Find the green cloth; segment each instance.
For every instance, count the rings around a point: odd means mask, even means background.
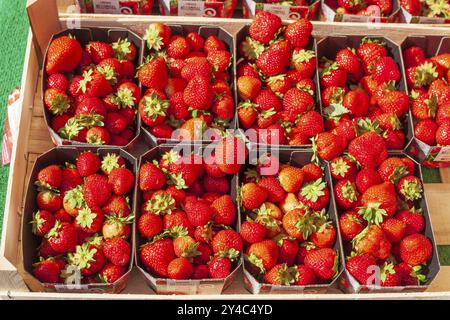
[[[24,57],[27,41],[28,30],[29,26],[26,11],[26,0],[10,1],[12,0],[0,0],[0,34],[2,34],[2,40],[0,44],[0,128],[3,136],[3,130],[7,103],[9,94],[15,87],[19,86],[22,74]],[[9,166],[2,167],[0,164],[0,208],[4,208],[9,170]],[[1,233],[4,209],[0,209],[0,233]]]

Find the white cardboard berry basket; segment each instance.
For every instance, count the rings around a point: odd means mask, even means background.
[[[143,16],[103,15],[81,15],[73,13],[69,6],[74,4],[74,0],[59,0],[57,5],[55,1],[41,0],[28,0],[28,10],[31,26],[25,58],[18,121],[19,132],[15,140],[20,142],[14,144],[4,215],[4,219],[0,249],[0,297],[4,299],[125,299],[133,298],[140,299],[263,299],[405,299],[450,298],[450,266],[442,266],[439,274],[425,292],[415,293],[391,293],[345,294],[335,289],[326,294],[300,294],[252,295],[244,287],[242,271],[238,270],[235,279],[222,294],[170,296],[157,294],[148,287],[137,270],[133,269],[129,276],[127,287],[119,294],[82,294],[78,293],[34,292],[24,282],[25,277],[17,271],[24,266],[19,254],[21,243],[21,227],[20,223],[23,212],[24,197],[31,169],[37,157],[53,147],[52,142],[43,117],[40,93],[40,66],[42,55],[52,35],[68,27],[76,28],[83,27],[126,27],[139,34],[143,33],[150,21],[161,21],[175,24],[196,23],[206,25],[221,25],[234,35],[244,25],[251,20],[204,18]],[[330,34],[387,35],[399,45],[407,35],[440,35],[449,33],[448,28],[442,25],[414,25],[398,24],[391,26],[386,24],[336,23],[314,22],[314,35],[319,38]],[[428,200],[430,217],[433,223],[436,243],[442,245],[450,245],[450,213],[448,209],[450,194],[450,170],[445,169],[440,171],[444,184],[425,184],[425,190]],[[132,153],[136,156],[150,149],[140,143]]]

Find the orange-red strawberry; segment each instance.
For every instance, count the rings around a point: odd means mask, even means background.
[[[311,34],[313,27],[310,21],[305,18],[301,18],[293,23],[289,24],[286,28],[284,32],[285,37],[293,48],[298,48],[305,47],[308,43],[310,39]]]
[[[184,102],[190,107],[194,109],[201,110],[206,110],[210,109],[213,103],[214,94],[211,86],[208,80],[202,77],[196,76],[188,82],[183,94]]]
[[[436,143],[439,145],[444,145],[442,146],[450,145],[450,120],[444,120],[439,126],[437,130],[436,131]]]
[[[172,240],[165,238],[154,242],[145,244],[140,250],[140,257],[141,261],[144,266],[149,272],[155,276],[160,277],[168,277],[168,266],[172,260],[176,258],[174,251]]]
[[[322,280],[330,280],[335,277],[338,272],[339,264],[339,260],[338,253],[334,250],[330,248],[325,248],[311,251],[305,256],[305,265],[311,268],[314,272],[317,277]]]
[[[408,169],[404,163],[401,158],[395,157],[390,157],[382,162],[378,168],[378,172],[380,176],[383,181],[389,181],[393,183],[396,183],[402,178],[409,173]]]
[[[334,186],[334,193],[337,206],[341,209],[346,210],[352,209],[358,205],[358,197],[356,189],[356,185],[348,179],[340,179]]]
[[[398,90],[394,90],[383,93],[377,100],[378,104],[381,110],[386,113],[392,113],[396,114],[399,118],[403,116],[408,110],[409,106],[409,99],[406,93]]]
[[[302,188],[299,193],[298,197],[299,201],[309,207],[313,210],[320,210],[324,208],[328,205],[329,201],[330,195],[328,188],[325,181],[320,178],[318,180],[304,184]]]
[[[168,268],[168,276],[170,279],[181,280],[189,279],[192,275],[194,271],[194,267],[192,263],[186,258],[176,258],[169,263]]]
[[[267,191],[268,195],[268,201],[277,203],[278,202],[282,201],[285,197],[285,191],[280,184],[279,180],[273,176],[268,176],[261,178],[260,181],[259,180],[258,185]]]
[[[315,229],[313,215],[300,208],[294,208],[285,214],[282,219],[282,223],[283,227],[288,235],[296,239],[302,240],[306,240]]]
[[[258,115],[258,112],[256,111],[256,107],[254,104],[250,103],[240,103],[238,107],[238,114],[239,124],[245,129],[249,129],[255,122]]]
[[[368,38],[364,38],[361,43],[361,44],[357,49],[357,55],[363,62],[366,65],[366,69],[368,69],[367,67],[376,61],[375,57],[384,57],[388,55],[387,49],[386,49],[384,44],[376,40],[373,40]]]
[[[77,231],[73,225],[65,222],[56,221],[53,227],[46,235],[47,240],[49,244],[54,251],[58,253],[64,253],[71,252],[75,251],[75,248],[77,244]]]
[[[422,232],[425,226],[425,220],[421,209],[417,209],[413,208],[409,210],[402,210],[398,212],[395,216],[395,218],[405,222],[406,226],[405,233],[406,236],[416,233],[418,233]]]
[[[282,25],[281,19],[276,15],[272,13],[264,11],[265,12],[261,11],[256,14],[249,28],[249,34],[253,39],[258,41],[264,44],[268,44],[275,36],[278,32]]]
[[[437,102],[435,96],[428,97],[428,96],[424,94],[420,94],[417,98],[413,99],[411,107],[411,111],[414,117],[421,120],[427,119],[434,118],[438,109],[438,107]]]
[[[427,261],[432,257],[433,247],[431,241],[425,236],[421,234],[413,234],[404,238],[400,243],[400,256],[403,261],[412,266],[416,266],[421,264]]]
[[[323,172],[320,166],[314,163],[309,163],[305,165],[302,168],[304,175],[304,182],[309,182],[314,181],[322,177],[323,176]]]
[[[374,185],[381,184],[382,180],[380,176],[376,170],[371,168],[363,168],[363,169],[359,171],[356,177],[356,184],[358,192],[363,193],[370,187]]]
[[[320,158],[329,161],[337,156],[343,151],[345,147],[345,143],[342,137],[339,137],[332,133],[328,132],[320,132],[314,140],[315,146],[315,150]]]
[[[123,267],[117,266],[111,263],[107,263],[103,268],[100,273],[99,275],[103,283],[114,283],[118,280],[126,273],[126,269]]]
[[[212,106],[212,112],[217,115],[220,119],[229,121],[233,119],[234,117],[235,111],[234,102],[233,98],[229,95],[227,94],[223,94],[225,95],[218,96],[215,100]]]
[[[185,203],[185,210],[189,220],[193,226],[202,226],[206,224],[211,221],[214,214],[214,210],[208,203],[203,200],[195,200],[191,201]]]
[[[397,198],[394,185],[389,182],[385,182],[380,184],[374,185],[368,188],[363,194],[361,198],[361,207],[359,212],[363,217],[363,218],[371,223],[379,224],[383,221],[384,217],[392,217],[395,213],[397,209]]]
[[[158,234],[162,231],[163,223],[163,222],[160,216],[155,214],[150,213],[146,213],[142,215],[141,215],[138,221],[137,226],[140,233],[142,237],[149,238],[153,237]]]
[[[71,101],[68,95],[64,92],[54,88],[48,88],[44,94],[44,103],[46,107],[52,114],[56,115],[60,115],[66,112],[70,109],[71,105]]]
[[[250,265],[253,270],[257,273],[264,273],[269,270],[275,266],[278,260],[279,254],[279,249],[275,241],[270,239],[267,239],[260,242],[254,243],[248,247],[246,253],[247,257],[246,258]]]
[[[204,43],[204,40],[202,36],[201,36],[196,32],[191,32],[187,34],[186,39],[187,40],[192,51],[201,51],[203,47]]]
[[[222,230],[215,234],[212,240],[211,245],[212,249],[215,254],[219,254],[223,256],[226,256],[232,260],[237,259],[242,251],[243,247],[242,240],[240,236],[236,231],[232,230]]]
[[[108,182],[108,178],[102,175],[98,174],[94,174],[89,176],[85,180],[85,182],[83,187],[84,197],[87,204],[90,208],[97,207],[101,207],[106,204],[110,197],[112,193],[112,189]]]
[[[354,211],[349,211],[342,214],[339,218],[339,222],[340,230],[342,238],[346,241],[350,241],[363,230],[365,225],[364,221],[360,215]]]
[[[353,247],[356,252],[360,254],[368,253],[381,260],[386,259],[389,255],[391,251],[391,244],[387,239],[383,231],[379,226],[375,225],[370,225],[367,227],[352,240]]]
[[[240,169],[242,164],[245,163],[248,153],[247,149],[244,142],[240,139],[236,137],[226,137],[219,141],[215,148],[215,152],[216,162],[220,169],[224,172],[228,174],[236,174]]]
[[[188,42],[185,37],[178,35],[173,35],[170,39],[167,45],[167,52],[168,56],[174,59],[181,59],[186,57],[190,52],[190,47]]]
[[[103,252],[105,256],[109,261],[115,265],[121,266],[125,266],[129,263],[131,256],[131,245],[127,241],[122,238],[111,238],[113,239],[108,239],[103,242]]]
[[[268,197],[268,191],[255,183],[248,183],[243,185],[241,189],[241,199],[243,207],[249,210],[252,210],[260,207],[262,203],[266,201]]]
[[[304,91],[297,88],[290,88],[285,94],[283,98],[283,107],[286,112],[288,121],[293,122],[297,119],[298,116],[304,113],[313,109],[314,107],[314,100],[311,95],[310,95]]]
[[[205,38],[203,49],[207,54],[210,52],[220,50],[224,50],[227,48],[226,47],[225,43],[216,36],[215,35],[211,35]]]
[[[385,142],[381,136],[374,132],[367,132],[351,141],[348,148],[348,152],[364,167],[374,168],[380,165],[382,161],[387,158],[387,151]]]
[[[91,144],[103,145],[111,143],[110,142],[110,135],[109,131],[105,128],[104,127],[94,126],[87,131],[86,136],[86,141]]]
[[[215,51],[209,52],[206,58],[210,64],[211,65],[213,66],[214,72],[222,72],[227,70],[231,63],[231,53],[225,50],[219,50]]]
[[[349,259],[346,263],[346,268],[351,275],[362,285],[371,284],[367,283],[375,270],[374,268],[377,266],[376,259],[372,255],[365,253],[365,254],[354,256],[349,258]]]
[[[282,168],[279,173],[278,175],[278,179],[281,186],[286,192],[291,192],[293,193],[298,192],[303,184],[303,172],[301,168],[299,168],[292,166],[287,166],[283,168]]]
[[[346,157],[345,157],[340,156],[333,159],[330,164],[331,172],[333,178],[338,180],[343,179],[351,179],[355,177],[357,171],[355,163]]]
[[[108,182],[112,187],[113,192],[117,195],[123,195],[131,192],[134,185],[134,175],[129,169],[125,168],[116,168],[110,171],[108,178]]]
[[[81,60],[82,56],[82,49],[80,43],[75,39],[71,37],[67,36],[63,36],[55,39],[51,42],[47,51],[46,73],[50,75],[57,73],[69,73],[73,71],[77,67]]]
[[[163,58],[159,57],[152,60],[142,65],[137,73],[139,80],[143,86],[154,89],[158,90],[162,90],[166,87],[168,80],[168,72],[166,64]]]
[[[173,242],[174,250],[176,256],[179,257],[191,258],[196,256],[200,253],[198,251],[199,243],[195,241],[192,237],[188,236],[180,236],[176,238],[175,238]]]
[[[172,229],[175,227],[182,228],[187,230],[189,235],[193,236],[194,234],[194,227],[189,220],[185,212],[180,210],[176,210],[169,214],[165,215],[163,218],[163,229]]]
[[[298,271],[296,266],[289,267],[287,263],[282,263],[276,265],[268,271],[264,276],[264,282],[275,285],[290,285],[295,284],[298,275]]]
[[[267,232],[265,227],[261,224],[256,222],[250,221],[245,221],[241,224],[240,233],[240,234],[243,240],[251,244],[254,243],[262,241],[266,236]]]
[[[239,95],[242,99],[249,99],[251,100],[255,98],[261,88],[262,84],[260,80],[257,78],[249,76],[242,76],[237,79],[237,88]]]
[[[208,265],[209,275],[214,279],[221,279],[225,278],[231,273],[232,263],[230,259],[225,257],[216,256],[211,259],[211,260]]]
[[[236,210],[235,205],[230,195],[224,195],[212,202],[211,206],[214,210],[215,214],[214,215],[214,220],[216,223],[225,225],[232,226],[235,221],[236,217]]]
[[[405,235],[406,228],[406,224],[404,221],[394,218],[388,218],[390,219],[386,219],[381,225],[381,229],[382,228],[388,240],[392,243],[400,242],[403,238]]]
[[[57,189],[61,186],[62,180],[62,170],[59,166],[55,165],[50,165],[40,170],[38,173],[36,184],[45,188],[47,188],[51,189],[52,188]]]
[[[162,170],[155,165],[151,163],[144,163],[141,167],[139,174],[139,185],[141,190],[144,191],[155,190],[160,188],[166,183],[166,179]]]

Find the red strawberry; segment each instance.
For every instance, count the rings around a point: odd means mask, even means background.
[[[116,195],[123,195],[131,192],[134,185],[134,176],[132,172],[126,168],[114,168],[110,173],[108,177],[108,181],[112,187],[113,191]]]
[[[87,96],[100,98],[105,97],[112,93],[113,89],[105,76],[99,72],[91,70],[83,72],[83,79],[79,83],[78,89],[78,93],[83,94]]]
[[[192,263],[186,258],[176,258],[169,263],[168,268],[168,277],[171,279],[179,280],[188,279],[191,277],[194,271],[194,267]]]
[[[368,253],[381,260],[386,259],[389,255],[391,251],[391,244],[387,239],[383,231],[379,226],[375,225],[369,225],[359,234],[351,241],[356,252],[360,254]]]
[[[50,246],[55,252],[60,253],[74,252],[77,244],[77,232],[74,226],[68,223],[64,222],[56,221],[52,229],[47,233],[46,237]]]
[[[50,165],[40,170],[38,173],[36,184],[42,186],[42,187],[51,189],[52,188],[57,189],[61,186],[62,182],[62,171],[60,167],[56,165]]]
[[[166,183],[166,179],[163,172],[158,167],[151,163],[144,163],[141,167],[139,174],[139,185],[141,190],[144,191],[154,190],[159,189]]]
[[[275,36],[279,30],[282,25],[282,21],[278,16],[274,14],[269,12],[261,11],[256,14],[249,28],[249,34],[253,39],[258,41],[264,44],[268,44]]]
[[[186,57],[190,52],[190,46],[186,38],[182,36],[178,35],[173,35],[170,39],[167,45],[167,53],[171,58],[176,59],[181,59],[186,58]]]
[[[197,76],[188,82],[183,94],[184,101],[187,105],[194,109],[201,110],[206,110],[210,109],[213,103],[213,93],[212,88],[208,80],[202,77]]]
[[[109,58],[113,58],[114,56],[114,51],[111,45],[107,43],[99,41],[92,41],[86,46],[86,50],[89,54],[95,64],[99,64],[102,60]]]
[[[398,66],[393,58],[389,57],[382,57],[377,60],[374,66],[373,73],[373,79],[379,84],[381,84],[390,81],[399,81],[401,76]]]
[[[225,43],[216,36],[215,35],[211,35],[205,38],[203,49],[207,54],[210,52],[220,50],[226,50],[226,48]]]
[[[82,56],[82,49],[80,43],[75,39],[71,37],[67,36],[63,36],[53,40],[50,44],[47,53],[47,61],[45,66],[47,74],[51,75],[57,73],[69,73],[73,71],[77,67],[81,60]]]
[[[405,222],[406,226],[405,233],[406,236],[416,233],[418,233],[422,232],[425,226],[425,220],[423,216],[422,211],[418,209],[413,208],[409,210],[402,210],[397,213],[395,217],[395,218]]]
[[[447,146],[445,145],[450,145],[450,120],[446,120],[441,123],[436,131],[436,142],[437,144]]]
[[[248,183],[243,185],[241,189],[241,198],[242,204],[246,209],[251,210],[259,208],[263,202],[264,203],[267,200],[268,194],[267,190],[261,187],[255,183]]]
[[[329,248],[317,249],[319,250],[309,252],[305,258],[305,265],[311,268],[314,272],[317,277],[322,280],[331,280],[338,272],[338,262],[339,260],[337,252],[334,250]]]
[[[294,49],[292,56],[292,63],[294,67],[302,78],[312,78],[316,69],[316,57],[314,52],[310,50],[300,49]]]
[[[356,89],[349,92],[345,94],[343,101],[343,105],[349,110],[352,117],[363,117],[367,115],[369,108],[369,98],[365,91],[361,89]]]
[[[357,55],[355,50],[350,48],[344,48],[339,51],[336,55],[336,62],[340,68],[347,72],[351,74],[355,73],[360,70],[360,61]]]
[[[211,207],[215,210],[214,220],[216,223],[225,225],[232,226],[235,221],[236,217],[236,210],[235,205],[232,199],[229,195],[224,195],[212,202]]]
[[[229,95],[225,94],[218,97],[215,100],[212,107],[212,112],[216,114],[220,119],[229,121],[233,119],[234,117],[235,111],[234,106],[234,102],[233,98]]]
[[[37,196],[36,198],[36,202],[40,210],[44,210],[52,212],[54,212],[61,208],[62,203],[62,199],[61,198],[57,193],[50,191],[44,189],[44,191],[40,191]]]
[[[224,258],[217,256],[216,256],[209,262],[208,267],[210,276],[214,279],[222,279],[227,277],[231,272],[232,264],[230,259],[228,258]]]
[[[368,283],[374,272],[377,265],[375,258],[371,255],[366,253],[361,255],[351,257],[346,263],[346,268],[351,275],[362,285],[368,285],[371,283]]]
[[[348,151],[362,166],[372,168],[377,167],[381,162],[387,158],[387,151],[385,143],[381,136],[374,132],[367,132],[351,141],[348,148]]]
[[[194,226],[201,226],[207,224],[212,218],[214,214],[214,210],[209,204],[202,200],[195,200],[193,201],[186,202],[185,206],[185,210],[189,220]]]
[[[286,67],[289,63],[290,57],[290,51],[289,44],[285,41],[280,41],[269,46],[265,51],[261,53],[256,61],[256,65],[261,71],[264,75],[268,77],[273,76],[284,73]]]
[[[329,202],[330,194],[325,181],[321,178],[317,180],[303,185],[303,186],[298,196],[299,201],[308,206],[313,210],[320,210],[326,207]]]
[[[433,251],[433,247],[431,241],[425,236],[421,234],[413,234],[406,237],[401,241],[400,246],[400,255],[402,260],[408,264],[412,266],[416,266],[424,263],[431,258]]]
[[[43,210],[34,213],[33,216],[33,220],[29,223],[32,223],[32,231],[35,235],[43,237],[48,232],[52,229],[55,223],[55,218],[50,212]]]
[[[333,159],[330,164],[331,169],[331,173],[334,179],[351,179],[355,176],[357,171],[355,163],[351,161],[346,157],[345,157],[340,156]]]
[[[254,243],[262,241],[266,236],[267,230],[266,232],[266,228],[262,225],[256,222],[248,221],[244,221],[241,226],[240,230],[240,234],[243,240],[249,243]]]
[[[422,198],[423,188],[421,180],[414,176],[410,175],[404,177],[399,180],[397,187],[397,191],[401,197],[402,197],[407,201],[414,201],[418,200]]]
[[[293,23],[289,24],[286,28],[284,32],[285,37],[293,48],[298,48],[305,47],[309,42],[313,27],[311,22],[305,18],[301,18]]]
[[[334,158],[340,154],[344,149],[346,144],[342,138],[335,135],[335,134],[328,132],[319,133],[315,139],[315,149],[317,153],[320,158],[328,161]]]
[[[302,286],[306,285],[309,285],[317,283],[317,280],[314,272],[310,267],[303,265],[298,265],[297,268],[297,280],[294,284]]]
[[[131,213],[131,209],[127,199],[123,196],[112,195],[111,197],[106,204],[102,209],[105,214],[108,215],[114,215],[120,218],[121,217],[128,217]]]
[[[251,267],[252,268],[262,273],[273,268],[276,264],[278,260],[279,254],[279,250],[275,241],[268,239],[258,242],[249,246],[246,252],[248,261]]]
[[[398,90],[389,91],[384,93],[381,97],[378,97],[377,101],[380,108],[383,112],[388,113],[392,113],[396,114],[399,118],[403,116],[408,110],[409,104],[409,99],[406,93]]]
[[[336,203],[339,208],[344,210],[348,210],[354,208],[358,203],[358,198],[355,184],[347,179],[340,179],[334,186],[334,192]]]
[[[242,240],[240,236],[236,231],[232,230],[220,230],[213,238],[211,244],[214,253],[217,254],[225,255],[232,260],[233,260],[239,257],[240,252],[242,252],[243,246]]]
[[[255,98],[261,88],[262,84],[260,80],[256,78],[249,76],[242,76],[237,79],[237,89],[239,94],[242,99],[249,99],[251,100]]]
[[[333,63],[328,64],[321,70],[320,75],[320,83],[323,88],[334,86],[332,87],[345,87],[347,79],[347,73],[343,70],[338,67],[337,63],[333,62]]]
[[[423,63],[425,60],[425,54],[423,49],[419,47],[415,46],[413,46],[408,48],[403,51],[403,58],[405,65],[406,68],[414,67],[419,65]],[[405,5],[408,1],[403,1],[402,0],[402,5],[407,11],[411,13],[413,13],[408,10],[406,5]],[[416,1],[409,1],[409,2],[409,3],[413,3]],[[420,3],[418,6],[419,10],[417,11],[420,11]],[[412,14],[415,15],[417,14]]]
[[[33,265],[33,274],[40,282],[45,283],[59,283],[61,278],[60,277],[61,269],[58,263],[53,259],[48,259],[37,263]]]
[[[166,238],[166,239],[157,240],[156,242],[148,243],[143,246],[140,251],[140,257],[141,261],[147,270],[154,275],[160,277],[168,277],[168,266],[173,259],[175,259],[175,255],[173,245],[171,240]]]
[[[97,207],[93,207],[92,209],[86,207],[79,210],[75,220],[75,226],[80,229],[87,234],[93,234],[99,232],[102,228],[104,221],[104,215],[101,209]]]
[[[363,217],[367,221],[378,224],[382,222],[384,218],[384,216],[388,217],[392,217],[395,213],[397,209],[397,198],[394,185],[389,182],[384,182],[384,183],[372,186],[367,189],[363,194],[361,198],[361,207],[359,212]]]
[[[245,163],[248,153],[247,149],[244,143],[241,139],[234,137],[227,137],[219,141],[215,148],[215,152],[216,162],[220,169],[224,172],[228,174],[234,174],[238,172],[242,164]]]
[[[382,181],[380,176],[377,171],[371,168],[363,168],[362,170],[358,172],[356,179],[356,184],[358,192],[363,193],[370,187],[374,185],[380,184]]]
[[[138,229],[141,235],[142,236],[146,238],[150,238],[158,234],[162,231],[163,223],[161,218],[157,215],[150,213],[146,213],[141,216],[138,221]]]
[[[137,75],[141,84],[149,88],[152,88],[158,90],[162,90],[167,85],[168,79],[168,74],[167,67],[163,58],[159,57],[151,60],[147,63],[143,64],[139,70]]]
[[[118,280],[126,273],[126,269],[122,267],[115,265],[111,263],[107,263],[103,268],[100,273],[100,277],[103,283],[114,283]]]
[[[103,252],[106,258],[110,260],[111,263],[118,266],[125,266],[129,263],[131,256],[131,246],[127,241],[122,238],[111,238],[113,239],[108,239],[104,241],[103,246]]]
[[[102,175],[98,174],[94,174],[87,177],[84,184],[83,189],[84,195],[87,205],[91,208],[96,207],[100,207],[106,204],[111,196],[112,191],[111,187],[108,182],[108,178]]]
[[[381,225],[382,228],[387,238],[391,243],[400,242],[403,238],[405,234],[406,227],[406,223],[404,221],[394,218],[389,218],[384,221]]]
[[[339,218],[339,224],[342,238],[346,241],[350,241],[363,230],[365,225],[364,221],[361,216],[357,213],[353,211],[349,211],[342,214]]]
[[[44,94],[44,103],[47,109],[54,115],[60,115],[67,112],[71,106],[71,101],[67,94],[64,92],[54,88],[48,88]]]
[[[295,283],[298,275],[298,271],[296,266],[290,267],[285,263],[277,264],[264,275],[263,281],[274,285],[290,285]]]
[[[404,163],[401,158],[395,157],[390,157],[383,161],[380,165],[378,169],[378,173],[383,181],[389,181],[393,183],[397,183],[401,178],[408,174],[409,174],[408,169]]]

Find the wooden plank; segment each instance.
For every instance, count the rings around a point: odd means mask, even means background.
[[[444,245],[450,245],[450,212],[449,208],[450,190],[450,184],[442,183],[438,183],[436,184],[425,184],[425,191],[427,199],[430,215],[437,244]]]
[[[450,168],[441,168],[439,169],[442,183],[450,183]]]

